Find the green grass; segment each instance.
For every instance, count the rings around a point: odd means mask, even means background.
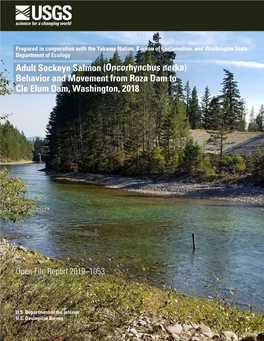
[[[61,270],[70,269],[72,265],[66,265],[56,260],[46,260],[42,255],[35,252],[27,253],[16,252],[20,258],[14,261],[14,254],[8,253],[2,257],[1,278],[1,298],[2,316],[1,320],[2,340],[15,341],[39,341],[47,339],[52,341],[77,340],[102,340],[107,336],[113,335],[115,340],[115,329],[126,327],[133,318],[141,316],[157,317],[167,319],[171,322],[190,322],[203,323],[216,332],[227,330],[235,332],[239,337],[252,332],[258,333],[264,330],[264,317],[251,311],[243,312],[236,308],[207,299],[199,299],[178,293],[171,288],[162,290],[148,285],[127,279],[123,273],[117,268],[113,274],[100,275],[96,274],[75,275],[65,274],[56,276],[52,275],[21,275],[16,273],[16,269],[31,269],[40,268],[47,271],[48,269]],[[79,315],[53,315],[57,316],[64,316],[63,321],[22,321],[16,320],[16,310],[49,311],[64,310],[79,311]]]

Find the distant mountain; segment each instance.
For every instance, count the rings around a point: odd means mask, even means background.
[[[35,141],[37,136],[33,136],[31,137],[27,137],[27,140],[31,142]],[[42,140],[46,139],[43,137],[42,137],[38,137]]]

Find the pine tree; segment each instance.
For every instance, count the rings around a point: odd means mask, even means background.
[[[239,131],[245,131],[246,129],[247,121],[246,123],[246,118],[248,110],[247,111],[246,104],[246,100],[242,98],[239,102],[238,106],[239,110],[238,112],[237,129]]]
[[[139,85],[140,91],[123,92],[102,94],[98,92],[57,94],[56,105],[52,111],[47,129],[47,140],[50,148],[48,162],[51,166],[57,169],[68,169],[95,172],[126,172],[130,174],[151,173],[153,167],[160,172],[163,167],[163,158],[171,161],[171,156],[179,158],[189,126],[185,114],[185,105],[182,101],[182,89],[181,82],[175,83],[169,82],[169,75],[176,75],[171,69],[175,57],[174,53],[163,52],[159,34],[155,34],[152,41],[147,45],[154,50],[138,51],[134,59],[131,53],[122,61],[116,51],[108,62],[101,54],[91,65],[101,66],[101,71],[78,71],[78,75],[89,76],[104,76],[103,66],[106,62],[120,66],[130,64],[140,66],[150,65],[154,69],[150,71],[116,71],[110,72],[114,75],[123,77],[123,82],[127,85]],[[149,81],[129,83],[131,72],[135,75],[148,77]],[[150,73],[168,80],[166,81],[150,81]],[[104,81],[90,85],[105,86]],[[164,128],[169,121],[173,122],[171,127],[167,126],[167,132]],[[166,140],[169,145],[167,149],[165,148]],[[73,83],[66,84],[71,88]],[[167,136],[172,136],[172,140]]]
[[[227,76],[223,79],[223,83],[221,83],[223,86],[222,92],[224,97],[224,93],[226,93],[229,103],[229,108],[230,124],[231,130],[238,130],[239,127],[241,122],[241,109],[240,94],[237,81],[234,80],[234,74],[229,71],[225,69],[224,68],[225,76]]]
[[[231,132],[231,127],[232,117],[230,114],[229,101],[226,93],[224,92],[223,96],[222,97],[222,102],[219,104],[221,105],[218,112],[215,113],[215,120],[213,126],[214,130],[209,132],[210,133],[210,137],[207,142],[213,145],[214,146],[214,150],[218,153],[219,159],[219,166],[220,174],[222,171],[222,162],[224,145],[228,143],[226,142],[227,138],[227,134]]]
[[[252,107],[250,111],[249,121],[248,130],[250,132],[254,132],[258,131],[258,124],[256,122],[254,107]]]
[[[162,132],[162,148],[163,154],[165,158],[167,170],[170,172],[175,172],[179,164],[187,138],[189,133],[190,125],[185,113],[185,104],[182,102],[180,102],[176,99],[174,106],[170,110],[167,115],[163,123]]]
[[[256,122],[258,130],[258,131],[262,131],[263,133],[264,129],[264,105],[262,104],[261,104],[258,114],[256,118]]]
[[[200,113],[198,97],[196,87],[194,87],[192,91],[192,92],[189,109],[189,120],[191,127],[191,129],[197,129],[200,127],[201,121],[201,117]]]
[[[195,140],[191,137],[190,136],[187,140],[185,147],[183,151],[183,156],[182,161],[180,166],[183,171],[189,175],[194,175],[196,172],[200,163],[202,155],[202,150],[198,143],[194,141]]]
[[[220,100],[221,100],[220,96],[213,96],[209,104],[209,110],[207,124],[208,128],[206,129],[214,130],[216,125],[215,122],[217,122],[220,110]]]
[[[27,140],[23,132],[20,133],[18,129],[16,128],[7,120],[4,124],[0,124],[1,140],[0,159],[3,160],[13,161],[26,160],[32,160],[34,147],[32,143]]]
[[[201,107],[202,121],[202,125],[204,129],[209,129],[210,125],[210,106],[211,96],[208,85],[205,89],[205,91],[204,95],[201,100]]]
[[[182,80],[181,79],[177,77],[176,83],[175,86],[175,98],[178,97],[178,100],[182,102],[184,101],[184,91],[182,83]]]
[[[189,119],[190,108],[191,96],[191,89],[189,83],[189,82],[188,80],[184,88],[185,94],[185,98],[186,110],[186,114]]]

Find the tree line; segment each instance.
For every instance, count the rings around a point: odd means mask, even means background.
[[[7,120],[4,124],[0,123],[1,146],[0,149],[0,159],[2,162],[9,161],[32,160],[34,147],[33,143],[27,140],[26,136],[24,135],[23,131],[21,132],[15,127]]]
[[[134,58],[131,53],[122,61],[116,51],[108,61],[102,54],[91,64],[95,66],[100,66],[102,70],[104,64],[109,63],[114,66],[123,65],[152,65],[161,66],[155,71],[136,72],[136,76],[149,76],[153,74],[158,77],[166,77],[167,82],[155,82],[133,83],[140,86],[140,91],[134,92],[107,93],[103,95],[95,92],[82,93],[78,92],[58,92],[55,106],[50,114],[47,130],[47,138],[49,150],[47,165],[53,169],[62,170],[71,170],[89,172],[119,172],[130,175],[182,171],[189,168],[189,163],[199,159],[200,165],[208,169],[212,168],[211,161],[202,154],[201,149],[189,136],[189,129],[203,128],[212,132],[211,143],[219,146],[221,156],[226,134],[235,130],[246,131],[246,113],[245,100],[241,99],[238,85],[234,78],[234,74],[225,69],[221,93],[217,96],[212,96],[207,85],[200,106],[196,87],[191,89],[188,81],[184,87],[181,79],[175,77],[175,72],[170,70],[176,56],[174,52],[163,52],[158,32],[148,44],[149,49],[144,52],[138,51]],[[104,71],[75,71],[76,76],[105,76]],[[126,76],[129,80],[129,71],[113,71],[114,76]],[[74,82],[65,81],[62,85],[71,89]],[[97,86],[104,86],[104,83],[96,83]],[[108,82],[109,86],[115,85]]]
[[[34,211],[36,208],[36,199],[32,199],[28,198],[27,185],[21,178],[11,176],[10,172],[4,167],[0,171],[0,190],[1,194],[0,199],[0,218],[12,222],[17,221],[29,216],[34,216]],[[0,123],[1,143],[0,156],[1,161],[7,161],[6,154],[12,158],[17,157],[23,157],[25,160],[30,154],[30,145],[26,139],[23,133],[22,134],[7,121],[5,124]],[[2,72],[0,72],[0,96],[10,95],[12,91],[10,88],[11,81],[7,76],[8,71],[6,69]],[[8,117],[6,116],[0,116],[0,122]],[[31,159],[32,157],[32,147],[31,149]],[[3,61],[0,62],[4,65]]]

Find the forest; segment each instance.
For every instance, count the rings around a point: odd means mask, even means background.
[[[130,54],[122,61],[117,51],[108,61],[102,54],[92,63],[93,68],[89,71],[78,70],[73,72],[72,82],[68,80],[61,85],[70,89],[77,83],[73,80],[78,78],[106,76],[103,65],[109,63],[114,66],[127,65],[149,65],[156,66],[155,71],[138,71],[132,74],[136,76],[147,76],[150,80],[150,74],[154,74],[158,78],[167,79],[167,82],[157,82],[129,83],[121,82],[120,86],[125,85],[140,85],[140,91],[131,92],[109,93],[90,92],[84,93],[75,92],[67,93],[58,92],[55,106],[50,114],[47,130],[47,138],[49,150],[47,166],[57,170],[68,170],[88,172],[112,172],[130,175],[187,172],[194,170],[209,176],[222,171],[223,159],[223,147],[225,143],[227,134],[236,131],[246,131],[246,116],[247,112],[245,100],[241,98],[239,88],[233,73],[225,69],[221,85],[222,89],[219,95],[215,96],[210,95],[209,85],[205,89],[204,94],[199,102],[196,86],[190,88],[189,81],[184,85],[172,69],[176,56],[174,52],[163,52],[159,33],[156,33],[148,44],[149,49],[144,52],[139,50],[135,56]],[[215,152],[211,155],[206,155],[201,147],[196,144],[189,135],[190,129],[204,129],[212,134],[208,142],[214,146]],[[256,117],[253,108],[250,114],[249,131],[264,131],[264,106],[262,104]],[[129,79],[131,71],[114,71],[112,75]],[[91,85],[103,86],[103,84],[90,82]],[[110,80],[107,85],[113,86]],[[84,87],[85,83],[79,82]]]
[[[0,122],[1,147],[0,150],[0,162],[15,161],[28,160],[32,160],[34,147],[33,143],[29,142],[23,132],[20,133],[18,129],[16,128],[7,120],[4,124]]]

